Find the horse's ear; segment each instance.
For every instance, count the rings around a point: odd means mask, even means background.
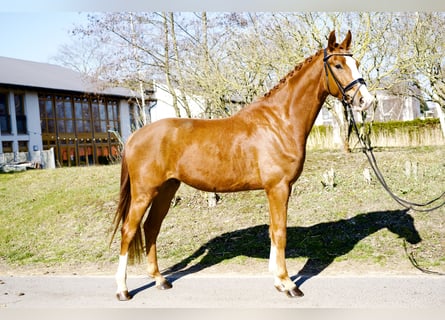
[[[333,51],[335,49],[336,39],[335,30],[334,30],[330,32],[328,40],[328,49],[329,51]]]
[[[348,30],[348,32],[345,38],[340,46],[341,47],[346,50],[349,50],[351,43],[352,39],[352,35],[350,30]]]

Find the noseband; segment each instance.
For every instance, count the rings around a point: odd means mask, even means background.
[[[339,53],[327,54],[327,49],[324,49],[324,58],[323,58],[326,76],[326,80],[328,91],[331,95],[331,91],[329,87],[328,74],[328,68],[330,72],[342,95],[342,99],[341,100],[344,105],[348,104],[353,102],[361,86],[364,85],[366,86],[365,80],[363,78],[359,78],[354,80],[350,83],[344,87],[342,85],[337,78],[331,67],[327,62],[330,57],[335,56],[353,56],[349,53]],[[346,94],[357,84],[359,84],[358,89],[354,93],[352,98]],[[347,98],[351,98],[350,102]]]

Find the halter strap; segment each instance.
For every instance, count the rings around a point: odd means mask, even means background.
[[[328,55],[327,53],[327,49],[325,47],[324,52],[324,58],[323,58],[326,76],[326,81],[329,94],[331,91],[329,87],[328,74],[328,68],[330,72],[340,91],[342,95],[342,102],[346,102],[347,95],[346,93],[352,89],[357,84],[366,86],[366,82],[363,78],[359,78],[354,80],[350,83],[344,87],[341,84],[335,75],[331,67],[327,62],[328,59],[333,56],[348,56],[352,57],[352,53],[332,53]],[[357,89],[354,93],[352,97],[352,102],[355,98],[355,97],[359,90]]]
[[[351,53],[332,53],[328,55],[327,53],[327,49],[325,47],[324,52],[324,56],[323,61],[326,62],[327,62],[328,59],[333,56],[351,56],[352,58],[353,54]]]

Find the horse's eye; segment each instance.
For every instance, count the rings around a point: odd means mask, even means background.
[[[342,69],[342,68],[341,64],[336,64],[335,67],[337,69]]]

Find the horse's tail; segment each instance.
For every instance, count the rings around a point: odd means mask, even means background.
[[[130,177],[128,172],[128,168],[124,152],[122,157],[121,168],[120,195],[118,206],[113,220],[113,226],[112,233],[110,241],[110,246],[114,238],[121,222],[124,223],[129,212],[131,201],[131,196]],[[143,235],[140,226],[138,226],[134,237],[129,246],[128,253],[130,262],[140,262],[142,257],[142,253],[144,249],[143,239]]]

